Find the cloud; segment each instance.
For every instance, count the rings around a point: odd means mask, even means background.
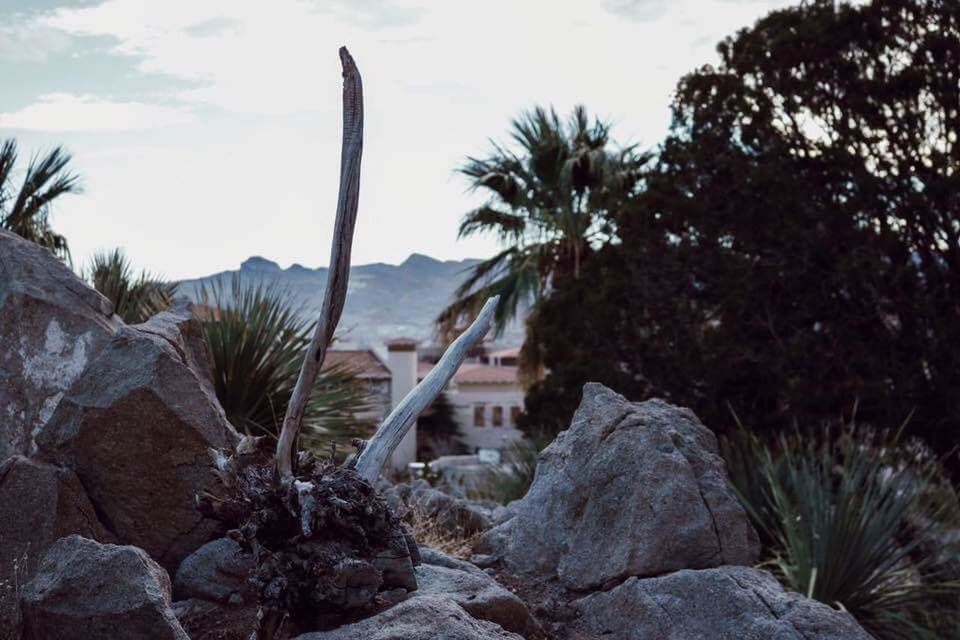
[[[71,46],[72,38],[61,30],[41,24],[32,20],[19,20],[15,17],[5,19],[5,24],[0,24],[0,60],[15,62],[19,61],[40,62],[47,60],[50,55],[67,50]]]
[[[186,124],[193,121],[193,114],[187,110],[139,102],[116,102],[89,95],[76,95],[68,93],[51,93],[40,96],[36,102],[14,112],[0,113],[0,128],[46,131],[101,132],[117,132],[139,130]]]
[[[604,0],[602,4],[605,9],[614,14],[639,22],[643,22],[655,20],[663,16],[667,13],[668,5],[668,0]]]

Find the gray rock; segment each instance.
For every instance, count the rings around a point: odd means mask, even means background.
[[[769,573],[746,567],[727,566],[705,570],[683,570],[660,577],[643,579],[632,577],[610,591],[597,593],[573,602],[572,606],[579,614],[579,625],[586,634],[625,640],[822,640],[871,640],[871,636],[859,626],[852,616],[795,593],[786,592]]]
[[[437,489],[426,486],[402,489],[400,484],[395,486],[397,498],[388,498],[388,503],[402,514],[413,511],[420,517],[427,518],[443,531],[454,532],[464,535],[471,535],[486,529],[491,525],[488,509],[470,500],[451,496]]]
[[[427,547],[420,547],[421,560],[423,564],[431,565],[455,569],[469,573],[485,576],[484,571],[475,565],[467,561],[455,558],[434,549]]]
[[[122,323],[113,313],[113,307],[107,299],[88,287],[48,250],[8,232],[0,230],[0,346],[0,429],[0,461],[14,454],[30,454],[34,435],[51,416],[61,397]]]
[[[522,640],[521,636],[509,632],[490,622],[474,619],[462,608],[447,598],[419,597],[409,599],[364,620],[329,631],[308,633],[298,636],[297,640],[514,640]]]
[[[112,537],[100,523],[91,504],[75,474],[68,470],[34,461],[21,456],[12,456],[0,464],[0,638],[12,633],[9,629],[17,626],[19,617],[19,595],[15,587],[26,583],[50,546],[60,538],[74,533],[102,541],[112,541]]]
[[[451,600],[461,607],[476,619],[494,622],[509,631],[526,636],[540,631],[540,627],[520,598],[506,589],[489,576],[478,570],[479,573],[423,563],[416,571],[419,589],[410,596],[415,599],[425,597],[446,598]]]
[[[510,506],[514,516],[486,534],[477,550],[497,555],[512,571],[559,578],[567,588],[588,591],[630,576],[650,576],[687,568],[706,568],[727,564],[752,564],[758,553],[757,536],[728,483],[714,434],[701,424],[692,412],[656,399],[634,404],[602,385],[590,383],[584,387],[583,399],[569,430],[561,433],[541,454],[534,482],[524,499]]]
[[[23,588],[22,603],[24,640],[98,640],[105,638],[139,640],[190,640],[171,610],[170,583],[167,573],[141,550],[131,546],[104,545],[73,534],[56,542],[42,560],[33,579]]]
[[[188,599],[172,603],[172,608],[180,624],[192,640],[235,640],[249,638],[252,630],[256,628],[258,607],[255,603],[238,606],[232,606],[200,599]]]
[[[227,604],[253,603],[257,599],[245,581],[254,565],[252,556],[242,550],[235,540],[228,538],[220,538],[204,545],[184,559],[177,570],[174,580],[174,594],[179,601],[194,598]]]
[[[40,455],[77,473],[104,524],[123,542],[139,546],[172,572],[186,555],[219,534],[221,524],[200,515],[195,506],[195,495],[205,491],[216,492],[218,485],[211,468],[209,450],[233,448],[239,437],[227,420],[212,390],[204,381],[204,372],[193,369],[196,362],[184,330],[197,322],[185,308],[159,314],[145,324],[121,328],[72,385],[37,438]]]

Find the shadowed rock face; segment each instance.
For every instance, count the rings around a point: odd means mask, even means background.
[[[658,400],[634,404],[600,384],[589,384],[584,387],[583,400],[570,427],[542,452],[534,482],[526,497],[512,508],[513,518],[487,533],[483,544],[501,558],[508,569],[521,573],[558,578],[568,589],[588,591],[633,576],[651,576],[682,569],[712,567],[727,564],[752,564],[758,551],[757,536],[729,486],[714,435],[689,411]]]
[[[850,615],[783,589],[770,574],[750,568],[728,566],[706,570],[683,570],[662,577],[645,579],[631,578],[608,592],[597,593],[571,603],[579,616],[579,623],[588,634],[625,640],[688,640],[692,638],[709,638],[713,640],[871,640],[871,636],[861,628]]]
[[[226,419],[207,378],[208,371],[197,371],[195,347],[188,338],[198,330],[188,308],[161,313],[142,325],[121,328],[66,392],[53,416],[36,437],[40,455],[75,471],[106,526],[123,542],[139,546],[172,572],[187,554],[217,535],[220,525],[202,516],[195,507],[195,496],[217,486],[210,465],[209,448],[231,448],[239,438]]]
[[[35,576],[24,588],[22,603],[25,640],[37,640],[55,638],[62,640],[98,640],[104,638],[158,640],[189,640],[171,609],[169,576],[141,550],[130,546],[105,545],[74,535],[60,540],[52,546],[40,564]]]
[[[14,454],[32,453],[34,435],[50,417],[64,393],[122,324],[114,315],[111,302],[87,286],[50,252],[13,234],[0,230],[0,369],[0,461]]]

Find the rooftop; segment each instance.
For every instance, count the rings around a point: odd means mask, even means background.
[[[389,369],[372,350],[329,350],[326,355],[323,368],[328,369],[339,365],[350,371],[362,379],[389,380],[391,376]]]

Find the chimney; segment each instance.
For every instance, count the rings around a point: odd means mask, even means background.
[[[388,364],[391,374],[391,410],[396,407],[399,403],[417,384],[418,363],[417,344],[415,340],[407,338],[397,338],[387,342],[388,358]],[[416,461],[417,438],[417,426],[415,422],[392,454],[390,464],[394,471],[405,471],[408,463]]]

